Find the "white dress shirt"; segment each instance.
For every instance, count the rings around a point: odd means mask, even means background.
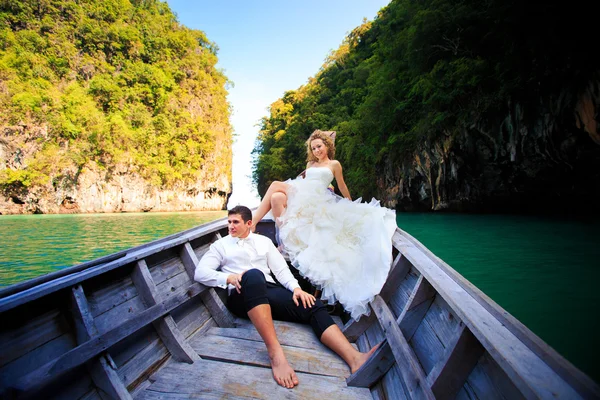
[[[227,285],[227,279],[230,274],[240,274],[252,268],[260,269],[268,282],[275,283],[271,275],[271,271],[280,283],[286,288],[291,291],[300,286],[292,274],[284,258],[275,247],[270,239],[261,235],[251,233],[244,239],[235,238],[229,235],[216,241],[204,255],[196,267],[194,280],[207,286],[233,289],[234,285]]]

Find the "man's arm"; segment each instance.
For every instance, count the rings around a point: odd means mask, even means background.
[[[224,249],[218,242],[214,242],[199,262],[195,270],[194,280],[209,287],[215,287],[227,288],[227,279],[230,274],[216,270],[221,267],[224,259]]]
[[[267,261],[269,269],[271,270],[279,282],[286,288],[292,292],[297,288],[301,287],[298,282],[291,272],[285,260],[281,254],[269,240],[269,248],[267,254]]]

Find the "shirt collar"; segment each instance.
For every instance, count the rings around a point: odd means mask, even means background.
[[[235,239],[235,243],[238,244],[243,245],[244,243],[253,242],[253,240],[252,239],[254,234],[251,232],[244,238],[233,238]]]

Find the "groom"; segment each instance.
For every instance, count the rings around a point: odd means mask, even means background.
[[[276,335],[273,319],[295,322],[309,323],[321,342],[338,354],[349,366],[352,373],[356,372],[377,348],[372,348],[369,353],[361,353],[354,348],[331,318],[322,302],[310,294],[303,291],[289,269],[283,257],[277,250],[269,238],[252,233],[252,213],[247,207],[237,206],[228,211],[228,225],[229,235],[214,242],[195,268],[195,280],[207,286],[228,288],[229,292],[227,306],[236,316],[249,318],[265,343],[271,363],[274,378],[279,385],[288,388],[298,385],[299,381],[294,371],[289,364]],[[276,284],[270,273],[275,275],[280,284]]]

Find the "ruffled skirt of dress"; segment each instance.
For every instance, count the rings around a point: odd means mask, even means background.
[[[381,289],[387,278],[392,259],[392,236],[396,228],[395,211],[380,206],[378,201],[374,199],[369,203],[361,203],[359,199],[353,202],[347,199],[336,196],[317,182],[303,179],[296,179],[285,182],[290,184],[287,195],[287,209],[280,218],[279,238],[293,265],[314,285],[322,290],[321,298],[332,304],[338,300],[355,320],[371,312],[368,304]]]

